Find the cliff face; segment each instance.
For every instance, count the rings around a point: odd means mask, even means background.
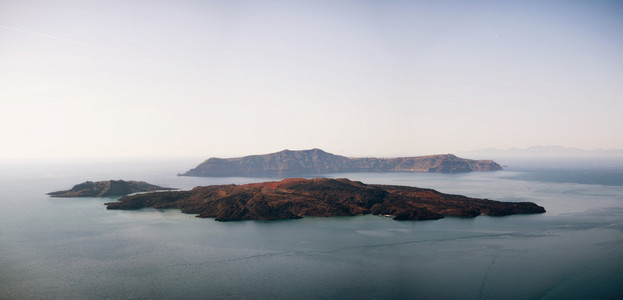
[[[107,180],[109,181],[98,181],[96,182],[88,181],[75,185],[72,189],[63,191],[52,192],[47,194],[53,197],[97,197],[120,196],[140,192],[145,192],[161,190],[173,190],[170,188],[164,188],[141,181]]]
[[[415,172],[432,172],[453,173],[477,171],[491,171],[502,170],[500,165],[490,160],[472,160],[460,158],[451,154],[445,154],[441,155],[436,155],[413,157],[385,158],[356,158],[350,159],[353,165],[352,169],[359,170],[377,172],[406,171]]]
[[[544,208],[530,202],[502,202],[441,193],[434,190],[403,186],[368,185],[346,179],[329,179],[325,178],[309,179],[296,178],[279,181],[240,185],[220,185],[197,187],[189,191],[163,192],[139,194],[122,197],[116,202],[106,203],[108,209],[138,209],[144,207],[181,209],[185,213],[195,214],[203,218],[214,218],[219,221],[244,220],[268,220],[300,218],[304,216],[350,216],[367,214],[392,215],[395,220],[427,220],[443,218],[444,216],[473,217],[482,214],[496,216],[545,212]]]
[[[340,172],[389,172],[398,171],[421,172],[440,172],[449,173],[479,171],[493,171],[502,169],[500,165],[490,160],[472,160],[460,158],[450,154],[413,157],[385,158],[350,158],[329,153],[319,149],[296,151],[285,150],[280,152],[263,155],[255,155],[229,159],[211,158],[185,173],[178,175],[187,176],[261,176],[318,174]]]

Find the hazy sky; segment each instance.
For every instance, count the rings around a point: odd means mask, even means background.
[[[491,147],[503,148],[554,145],[583,148],[623,148],[623,1],[363,1],[60,1],[0,0],[0,155],[2,159],[54,158],[192,156],[233,156],[318,147],[337,154],[386,156],[444,153]]]

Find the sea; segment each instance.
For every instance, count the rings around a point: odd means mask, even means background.
[[[455,174],[418,173],[346,173],[317,175],[334,178],[347,178],[373,184],[390,184],[432,188],[441,192],[504,201],[529,201],[545,207],[547,213],[498,217],[452,218],[430,221],[397,221],[381,216],[329,217],[306,217],[298,220],[217,222],[213,219],[202,219],[175,209],[107,210],[104,204],[118,198],[50,198],[46,193],[70,188],[80,182],[112,179],[141,180],[161,186],[188,189],[201,185],[262,182],[281,178],[185,177],[175,175],[193,167],[197,162],[179,161],[94,161],[86,163],[13,163],[0,165],[0,299],[623,299],[623,168],[602,164],[596,167],[589,164],[547,167],[537,164],[507,166],[504,171]]]

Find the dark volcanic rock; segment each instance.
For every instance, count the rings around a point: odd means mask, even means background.
[[[460,158],[450,154],[413,157],[383,158],[350,158],[329,153],[319,149],[296,151],[285,150],[280,152],[263,155],[255,155],[229,159],[211,158],[183,174],[178,174],[184,176],[263,176],[288,175],[318,174],[338,172],[392,172],[396,171],[409,172],[438,172],[451,173],[477,171],[493,171],[502,169],[500,165],[490,160],[472,160]]]
[[[109,181],[96,181],[98,182],[87,181],[83,183],[75,185],[72,189],[63,191],[52,192],[47,194],[53,197],[97,197],[120,196],[126,195],[139,192],[146,192],[162,190],[174,190],[170,188],[164,188],[141,181],[107,180]]]
[[[348,216],[370,214],[394,216],[394,220],[424,220],[439,219],[445,216],[474,217],[482,214],[496,216],[539,213],[545,212],[544,208],[530,202],[502,202],[441,193],[434,190],[403,186],[369,185],[346,179],[329,179],[325,178],[307,179],[295,178],[280,181],[238,185],[218,185],[197,187],[189,191],[177,191],[137,194],[123,197],[116,202],[106,203],[108,209],[136,209],[144,207],[163,208],[179,208],[185,213],[197,214],[198,217],[213,218],[219,221],[244,220],[268,220],[300,218],[304,216]]]

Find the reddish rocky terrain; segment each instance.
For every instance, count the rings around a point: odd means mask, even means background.
[[[97,197],[120,196],[126,195],[139,192],[145,192],[161,190],[174,190],[170,188],[165,188],[147,183],[142,181],[107,180],[109,181],[98,181],[96,182],[88,181],[75,185],[69,190],[53,192],[46,194],[55,197]]]
[[[383,158],[350,158],[329,153],[319,149],[295,151],[286,150],[269,154],[224,159],[220,158],[211,158],[185,173],[178,175],[185,176],[278,176],[289,175],[298,176],[308,174],[320,174],[340,172],[432,172],[453,173],[477,171],[491,171],[502,170],[502,166],[491,160],[471,160],[462,158],[449,154],[409,157]]]
[[[307,179],[296,178],[279,181],[239,185],[224,185],[200,186],[188,191],[170,191],[139,194],[121,197],[117,202],[106,203],[108,209],[139,209],[144,207],[181,209],[183,213],[195,214],[203,218],[214,218],[219,221],[246,220],[269,220],[301,218],[305,216],[349,216],[370,214],[381,215],[391,215],[396,220],[424,220],[439,219],[445,216],[462,217],[474,217],[480,215],[500,216],[518,214],[544,213],[546,209],[530,202],[503,202],[441,193],[434,190],[404,186],[380,185],[370,185],[346,179],[329,179],[325,178]]]

